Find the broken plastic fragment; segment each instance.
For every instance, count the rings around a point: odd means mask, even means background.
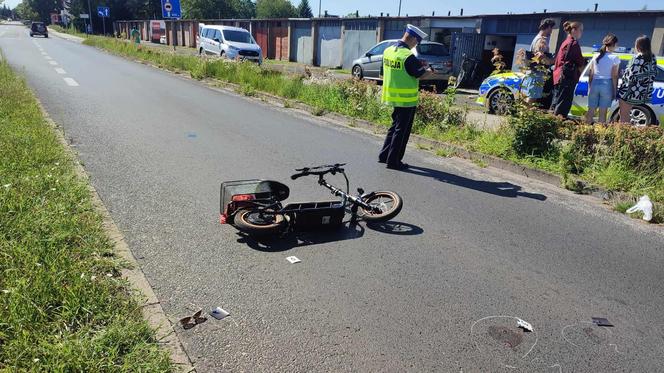
[[[613,327],[614,325],[609,322],[608,319],[604,318],[596,317],[592,317],[592,322],[594,323],[598,326]]]
[[[533,330],[532,325],[529,323],[521,319],[517,319],[517,326],[527,331],[532,332]]]
[[[220,320],[230,315],[230,313],[224,310],[220,307],[217,307],[210,311],[210,315],[215,318],[219,320]]]
[[[301,260],[294,256],[290,256],[286,258],[291,264],[293,264],[301,262]]]

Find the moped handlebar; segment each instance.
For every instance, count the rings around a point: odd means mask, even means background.
[[[313,175],[322,176],[326,174],[330,174],[343,173],[344,169],[340,167],[346,164],[336,164],[334,165],[329,165],[319,166],[307,168],[296,169],[296,171],[302,171],[298,173],[291,176],[291,180],[295,180],[301,177],[306,176]],[[316,170],[323,170],[321,171],[314,171]]]

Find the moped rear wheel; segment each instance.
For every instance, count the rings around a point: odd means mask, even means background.
[[[263,209],[244,209],[236,213],[234,220],[234,224],[237,229],[245,233],[252,235],[265,235],[276,234],[282,231],[286,223],[285,215],[272,212],[269,212]]]
[[[360,216],[363,220],[373,222],[380,222],[390,220],[399,214],[403,206],[403,200],[397,193],[389,191],[378,191],[369,194],[363,201],[374,209],[367,209],[361,206],[359,208],[361,213]]]

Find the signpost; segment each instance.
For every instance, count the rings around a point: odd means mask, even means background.
[[[162,11],[162,15],[164,19],[168,19],[175,20],[181,18],[181,13],[180,0],[161,0]],[[176,31],[175,22],[171,22],[172,32],[172,40],[174,49],[175,51],[177,37],[176,36]]]
[[[110,17],[110,9],[109,7],[99,6],[97,8],[97,15],[102,18],[103,26],[103,33],[105,36],[105,19]]]

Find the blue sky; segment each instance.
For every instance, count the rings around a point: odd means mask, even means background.
[[[650,10],[664,10],[664,0],[569,0],[477,0],[473,1],[463,0],[402,0],[402,15],[430,15],[434,10],[437,15],[447,15],[448,11],[452,11],[452,15],[458,15],[461,8],[464,8],[464,15],[483,14],[503,14],[507,12],[522,13],[542,12],[545,8],[549,11],[563,11],[567,10],[578,11],[592,10],[595,3],[599,3],[599,10],[639,10],[646,6]],[[358,10],[361,15],[376,15],[382,12],[396,15],[398,11],[399,0],[322,0],[322,10],[328,10],[330,14],[344,15]],[[314,13],[318,15],[319,0],[308,0]],[[296,6],[301,0],[291,0]]]
[[[461,8],[464,8],[464,15],[481,14],[506,13],[508,11],[515,13],[521,13],[542,12],[545,7],[548,11],[567,10],[584,11],[588,9],[593,9],[595,2],[599,3],[599,10],[639,10],[646,6],[651,10],[664,10],[664,0],[569,0],[477,0],[473,1],[463,0],[402,0],[402,14],[417,15],[430,15],[434,10],[439,15],[446,15],[449,10],[454,15],[458,15]],[[358,10],[361,15],[376,15],[381,12],[397,15],[399,0],[322,0],[322,10],[327,10],[332,14],[345,15]],[[314,14],[318,13],[319,0],[309,0]],[[12,8],[22,0],[5,0],[5,4]],[[301,0],[291,0],[296,6]]]

